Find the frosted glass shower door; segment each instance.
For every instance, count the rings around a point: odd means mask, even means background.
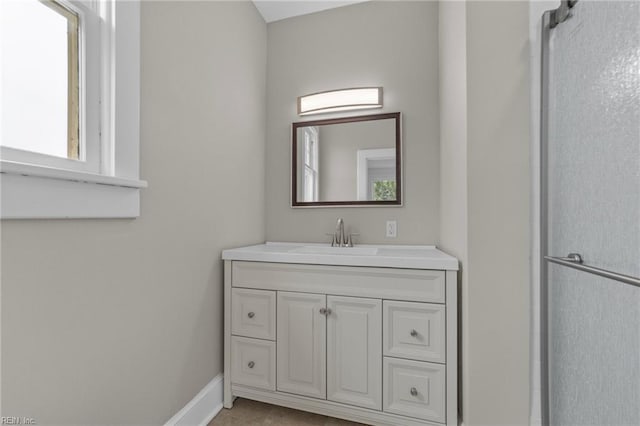
[[[543,234],[543,255],[559,258],[574,253],[581,254],[583,265],[640,278],[640,1],[581,1],[573,6],[568,19],[549,31],[547,82],[547,139],[543,170],[547,181],[543,191],[543,204],[546,208],[546,242]],[[546,335],[548,395],[543,395],[548,405],[548,422],[553,425],[640,425],[640,287],[556,263],[546,262]]]

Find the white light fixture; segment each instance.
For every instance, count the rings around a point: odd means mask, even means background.
[[[355,88],[336,90],[316,93],[298,97],[298,115],[304,115],[324,113],[353,110],[375,108],[382,108],[383,104],[383,91],[382,87],[366,87],[362,88]]]

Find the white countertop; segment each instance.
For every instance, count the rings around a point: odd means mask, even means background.
[[[235,260],[282,263],[292,263],[355,266],[405,268],[445,270],[458,270],[458,260],[432,246],[394,245],[358,245],[354,248],[342,247],[332,247],[328,244],[267,242],[262,244],[226,250],[222,251],[222,259],[227,260]]]

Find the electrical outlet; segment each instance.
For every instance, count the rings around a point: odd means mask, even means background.
[[[387,221],[386,224],[386,237],[389,238],[396,238],[397,236],[397,223],[394,219],[393,221]]]

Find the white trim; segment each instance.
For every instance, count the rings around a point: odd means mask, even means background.
[[[368,164],[369,160],[396,160],[396,148],[387,148],[385,149],[363,149],[357,151],[357,201],[365,201],[369,200],[369,172]]]
[[[303,202],[315,202],[319,201],[319,181],[320,177],[319,170],[319,149],[318,145],[319,141],[319,126],[307,126],[303,128],[304,138],[301,149],[298,149],[299,155],[297,166],[298,187],[301,191],[301,197]],[[312,171],[313,179],[312,178],[313,192],[310,200],[306,200],[306,184],[307,180],[306,175],[307,166]],[[309,142],[313,143],[312,153],[310,154],[311,160],[311,164],[307,164],[306,160],[307,144],[307,135],[309,138]]]
[[[105,174],[114,174],[114,163],[115,143],[114,139],[115,129],[115,113],[116,103],[115,98],[116,78],[115,68],[116,56],[115,29],[114,25],[102,25],[100,28],[100,59],[99,67],[100,77],[100,99],[105,100],[99,112],[100,116],[100,171]],[[115,2],[105,1],[100,1],[99,7],[100,9],[99,13],[105,23],[109,23],[113,24],[115,20]]]
[[[165,424],[165,426],[196,425],[201,426],[205,426],[222,410],[223,406],[222,402],[223,398],[223,374],[221,373],[215,377],[190,401],[177,413],[169,420]]]
[[[224,260],[224,344],[224,373],[223,388],[224,392],[223,397],[223,401],[224,407],[229,409],[232,408],[234,399],[231,390],[231,357],[229,356],[231,345],[231,301],[232,279],[231,275],[232,271],[232,260]]]
[[[102,100],[100,96],[100,30],[102,18],[96,4],[88,4],[82,1],[70,0],[75,9],[80,11],[82,15],[79,38],[79,53],[78,57],[80,64],[80,93],[79,114],[80,138],[79,142],[80,158],[85,164],[84,169],[76,164],[73,168],[79,171],[84,171],[96,173],[100,173],[100,147],[101,143],[100,128],[100,113]],[[113,24],[107,20],[106,25]]]
[[[141,62],[140,35],[140,14],[141,4],[140,0],[130,1],[118,1],[112,0],[115,10],[116,33],[112,41],[115,45],[115,64],[112,64],[112,75],[115,79],[113,88],[114,104],[111,110],[112,128],[110,153],[115,164],[109,165],[115,176],[139,179],[140,103],[140,66]]]
[[[449,356],[446,360],[446,415],[447,425],[452,426],[456,426],[460,422],[460,418],[458,380],[458,314],[458,275],[457,271],[447,270],[446,275],[445,287],[446,295],[445,301],[446,305],[446,354],[455,354],[453,357]]]
[[[140,216],[139,188],[72,181],[41,177],[2,173],[0,177],[0,211],[2,219],[55,219],[78,218],[134,218]]]
[[[142,180],[129,179],[86,172],[81,172],[29,164],[0,160],[0,173],[53,179],[69,181],[100,184],[133,188],[147,188],[147,182]]]

